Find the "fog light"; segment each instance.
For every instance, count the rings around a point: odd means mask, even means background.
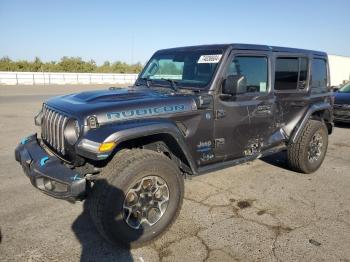
[[[63,193],[68,191],[68,187],[66,184],[55,181],[45,177],[41,177],[36,179],[36,185],[40,190],[54,192],[59,193]]]
[[[66,184],[60,183],[56,181],[54,181],[52,180],[51,182],[53,186],[53,187],[52,191],[55,192],[67,192],[68,190],[68,186]]]
[[[107,152],[113,150],[116,145],[116,143],[114,142],[105,142],[107,143],[102,143],[99,148],[99,152]]]
[[[43,181],[43,183],[45,190],[52,191],[54,188],[54,181],[52,181],[46,178],[44,178]]]

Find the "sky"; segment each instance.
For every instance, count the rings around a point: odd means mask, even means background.
[[[224,43],[245,43],[274,45],[325,51],[330,54],[350,56],[350,0],[293,0],[287,1],[279,0],[210,0],[187,0],[166,1],[168,0],[118,1],[62,0],[58,1],[38,0],[0,0],[0,57],[7,56],[14,60],[33,60],[36,56],[45,61],[59,60],[63,56],[78,56],[86,60],[94,59],[100,65],[106,60],[113,61],[119,60],[129,63],[145,63],[156,50],[173,47],[192,45]]]

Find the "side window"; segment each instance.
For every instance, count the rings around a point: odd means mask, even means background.
[[[323,59],[313,59],[312,66],[312,71],[311,75],[312,79],[311,87],[313,88],[317,88],[325,90],[327,89],[327,64],[325,60]]]
[[[242,89],[237,91],[241,94],[245,93],[254,92],[266,93],[268,90],[268,57],[240,56],[236,56],[230,64],[228,68],[227,75],[239,75],[244,77],[245,84],[240,88]]]
[[[302,89],[306,87],[307,77],[308,65],[308,61],[306,58],[288,57],[283,58],[276,58],[275,81],[275,90],[293,90]]]

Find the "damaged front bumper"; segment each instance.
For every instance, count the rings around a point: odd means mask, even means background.
[[[76,172],[70,168],[64,165],[60,159],[53,155],[49,155],[41,146],[36,134],[34,134],[22,140],[15,150],[15,158],[21,165],[25,173],[29,178],[33,186],[35,187],[44,193],[56,198],[72,201],[84,198],[86,189],[86,180],[83,175]]]

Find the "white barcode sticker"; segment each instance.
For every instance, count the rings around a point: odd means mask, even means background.
[[[197,63],[218,63],[220,60],[222,56],[221,54],[215,54],[213,55],[204,55],[200,56],[200,57]]]

